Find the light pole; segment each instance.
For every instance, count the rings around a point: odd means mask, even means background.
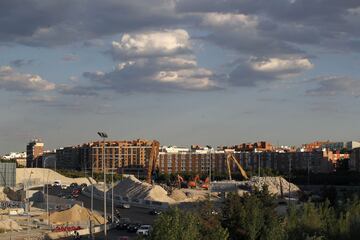
[[[103,171],[104,183],[104,189],[103,187],[104,195],[104,220],[105,218],[104,225],[104,231],[105,239],[107,239],[107,219],[106,202],[106,169],[105,163],[106,165],[105,156],[105,138],[108,138],[108,136],[106,133],[102,132],[98,132],[98,134],[103,140],[102,158]]]
[[[30,234],[30,215],[29,217],[30,211],[30,202],[28,196],[26,196],[26,203],[24,203],[28,206],[26,207],[27,211],[27,225],[28,223],[27,231],[27,235],[29,238]],[[27,192],[29,188],[31,176],[32,176],[33,172],[31,170],[29,177],[29,178],[26,189],[25,194],[27,195],[28,193]],[[11,229],[11,235],[12,233],[12,227]],[[11,240],[11,237],[10,238]]]
[[[291,181],[290,183],[291,179],[291,160],[292,156],[290,154],[289,159],[289,178],[288,176],[289,180],[288,183],[289,181],[289,190],[288,194],[289,200],[288,199],[289,203],[289,207],[290,205],[290,197],[291,185]]]
[[[256,156],[258,156],[258,175],[260,178],[261,174],[261,165],[260,156],[261,158],[260,153]]]
[[[113,223],[114,221],[114,185],[113,178],[114,172],[112,169],[112,185],[111,183],[112,190],[112,194],[111,192],[112,196],[112,210],[111,208],[112,212],[112,216],[111,219]]]
[[[93,196],[94,188],[94,184],[93,180],[94,180],[93,170],[94,166],[93,161],[93,156],[91,153],[91,213],[92,219],[90,219],[90,225],[91,239],[94,239],[93,230],[92,221],[94,212],[93,211]]]
[[[209,148],[209,152],[208,150],[210,156],[209,159],[209,184],[208,182],[209,186],[208,184],[209,196],[209,201],[211,201],[211,187],[212,171],[212,147],[208,145],[207,147]]]
[[[211,201],[211,186],[212,170],[212,157],[211,148],[210,151],[210,162],[209,166],[210,164],[209,169],[210,172],[209,177],[209,201]]]
[[[311,184],[310,183],[310,161],[312,157],[312,152],[310,152],[310,158],[308,155],[307,166],[307,185]]]

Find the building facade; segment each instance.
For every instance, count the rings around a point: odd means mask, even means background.
[[[41,167],[41,158],[43,154],[44,150],[44,143],[42,142],[38,139],[35,139],[33,140],[27,144],[26,151],[26,166],[29,167]]]
[[[346,147],[349,151],[350,150],[357,148],[360,148],[360,142],[358,141],[350,141],[346,143]]]
[[[353,149],[352,149],[349,162],[349,170],[354,171],[360,172],[360,148],[355,148]]]
[[[149,160],[151,149],[151,141],[139,139],[138,140],[128,141],[105,141],[105,145],[102,141],[91,142],[76,146],[67,147],[56,150],[56,167],[60,169],[85,169],[89,170],[92,169],[96,172],[103,172],[103,150],[104,148],[106,170],[110,172],[114,171],[130,169],[141,169],[146,168]]]
[[[232,149],[227,151],[232,151],[235,157],[245,170],[255,172],[262,168],[268,168],[285,174],[290,171],[307,171],[308,169],[312,172],[317,173],[327,173],[335,171],[335,167],[332,156],[328,151],[294,152],[270,152],[266,151],[262,152],[240,152]],[[159,154],[158,165],[159,172],[162,174],[198,174],[205,175],[209,174],[211,165],[212,174],[222,176],[227,174],[226,155],[227,157],[226,151],[219,151],[209,150],[203,151],[195,150],[181,151],[177,152],[172,149],[171,151],[162,150]],[[232,162],[230,166],[233,173],[239,173],[236,164]]]

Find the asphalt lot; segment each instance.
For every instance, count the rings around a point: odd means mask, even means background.
[[[66,189],[62,189],[59,187],[49,187],[49,201],[53,205],[62,203],[65,199],[69,202],[75,201],[81,204],[86,208],[91,209],[91,199],[86,196],[81,194],[76,198],[74,200],[70,199],[66,199],[70,194],[72,190],[71,188]],[[148,224],[153,225],[156,216],[149,214],[150,209],[138,207],[131,206],[130,209],[119,209],[120,217],[125,218],[129,218],[132,223]],[[137,238],[135,233],[129,233],[125,230],[119,230],[113,229],[108,232],[108,239],[117,239],[121,236],[127,236],[131,239],[135,239]],[[94,199],[94,210],[100,212],[102,215],[104,211],[102,200]],[[111,201],[107,201],[107,215],[110,216],[112,209],[111,205]],[[100,234],[95,235],[95,239],[105,239],[102,233],[98,233]],[[36,188],[42,191],[44,188]],[[85,236],[84,239],[88,239]],[[114,211],[116,207],[115,205]],[[45,192],[46,194],[46,187]],[[65,197],[58,197],[63,196]]]

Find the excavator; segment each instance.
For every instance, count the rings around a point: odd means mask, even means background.
[[[188,182],[188,187],[191,188],[196,188],[198,180],[199,182],[200,180],[200,178],[198,174],[197,174],[193,180]]]
[[[178,186],[181,188],[187,187],[190,188],[194,188],[198,187],[198,183],[202,181],[201,180],[198,174],[197,174],[194,179],[189,181],[186,184],[186,181],[184,181],[183,177],[182,177],[179,175],[177,175]],[[200,185],[200,187],[206,190],[208,190],[210,181],[209,177],[207,177],[204,182]]]
[[[151,184],[152,184],[152,176],[154,175],[157,165],[157,163],[159,152],[160,143],[156,140],[153,140],[151,146],[150,158],[149,158],[147,176],[147,182]]]
[[[238,160],[237,160],[232,152],[227,152],[226,160],[227,168],[229,178],[230,182],[232,180],[231,171],[231,166],[230,164],[232,161],[235,162],[235,163],[239,170],[242,176],[245,180],[248,180],[249,178],[246,173],[244,169],[242,167]]]
[[[202,185],[201,183],[201,188],[206,189],[204,190],[208,190],[209,189],[210,179],[209,177],[206,177],[205,181],[204,181]]]

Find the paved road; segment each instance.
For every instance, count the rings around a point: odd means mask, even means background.
[[[134,223],[148,224],[152,225],[154,221],[156,216],[150,215],[149,213],[149,209],[131,206],[131,209],[119,209],[121,217],[128,218]],[[49,199],[52,203],[57,204],[62,202],[65,200],[57,195],[69,195],[71,191],[70,189],[63,190],[58,187],[49,187]],[[115,229],[108,232],[108,239],[117,239],[121,236],[127,236],[131,239],[137,239],[136,233],[129,233],[123,230],[121,231]],[[82,203],[83,206],[89,209],[91,208],[91,199],[86,196],[81,194],[75,201]],[[102,214],[103,214],[103,200],[94,199],[94,209]],[[111,215],[111,211],[112,209],[111,205],[111,201],[107,203],[107,215]],[[95,239],[105,239],[102,233],[98,233],[100,234],[95,235]],[[83,239],[88,239],[88,236],[84,236]],[[43,188],[38,188],[38,190],[43,190]]]

